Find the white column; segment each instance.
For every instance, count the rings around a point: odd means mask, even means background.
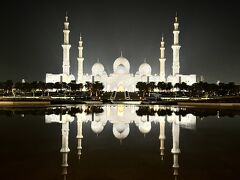
[[[62,115],[63,120],[62,121],[62,146],[60,152],[69,152],[70,150],[68,146],[68,142],[69,130],[69,122],[66,115]]]
[[[164,82],[166,81],[165,74],[165,63],[166,59],[165,56],[165,52],[164,39],[162,35],[162,38],[160,50],[160,59],[159,57],[160,65],[160,82]]]
[[[78,112],[77,117],[77,137],[76,135],[77,141],[77,150],[78,158],[79,160],[81,156],[82,146],[82,140],[83,138],[82,129],[83,117],[82,119],[83,115],[82,117],[83,111],[80,115]]]
[[[172,71],[172,75],[175,76],[175,75],[180,73],[180,68],[179,55],[179,51],[181,47],[179,44],[179,35],[180,31],[178,29],[179,25],[178,21],[178,17],[175,17],[174,30],[173,32],[174,36],[174,44],[172,45],[173,55],[173,60]]]
[[[79,83],[83,83],[83,60],[84,62],[83,53],[83,44],[82,37],[80,34],[79,47],[78,45],[79,54],[77,59],[78,61],[78,78],[77,82]]]
[[[68,147],[69,131],[69,123],[68,116],[66,115],[61,115],[62,117],[61,116],[62,122],[61,121],[62,125],[62,146],[60,151],[62,154],[62,174],[64,178],[65,180],[67,175],[68,159],[68,154],[70,151],[69,147]]]
[[[165,145],[164,147],[165,135],[165,118],[167,117],[163,116],[158,117],[160,118],[159,122],[160,126],[160,133],[159,137],[160,143],[160,151],[161,159],[163,160]]]
[[[179,120],[179,116],[174,115],[172,116],[176,116],[175,117],[172,122],[172,134],[173,146],[171,152],[173,155],[173,166],[172,166],[174,171],[173,174],[176,178],[177,177],[179,173],[178,172],[179,166],[178,157],[180,153],[179,144],[179,137],[180,131]]]
[[[63,179],[65,180],[67,176],[68,170],[67,172],[68,164],[68,152],[63,152],[62,155],[62,171]]]
[[[64,25],[64,31],[63,29],[64,37],[64,43],[62,44],[63,52],[63,64],[62,66],[63,70],[63,74],[68,75],[70,75],[70,51],[71,45],[69,43],[69,32],[70,34],[69,26],[68,17],[66,14]]]
[[[172,130],[173,146],[171,152],[174,153],[180,153],[179,144],[179,135],[180,131],[179,122],[179,116],[175,115],[172,116],[176,116],[175,117],[172,122]]]

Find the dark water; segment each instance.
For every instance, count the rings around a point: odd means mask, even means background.
[[[61,179],[76,180],[94,179],[115,180],[162,179],[167,180],[179,179],[186,180],[239,179],[240,145],[240,118],[238,110],[222,110],[184,109],[169,107],[148,107],[113,105],[110,106],[94,107],[79,106],[75,108],[39,109],[14,109],[0,110],[0,151],[1,159],[0,168],[1,180],[29,180],[57,180]]]

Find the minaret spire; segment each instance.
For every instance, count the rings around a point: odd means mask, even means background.
[[[78,63],[78,78],[77,82],[80,83],[84,83],[83,76],[83,63],[84,59],[83,54],[83,45],[82,36],[80,32],[79,44],[78,48],[79,52],[78,59],[77,57]]]
[[[64,43],[62,44],[63,52],[63,66],[62,64],[63,72],[63,81],[65,82],[68,80],[64,78],[67,77],[70,75],[70,51],[71,45],[69,43],[69,32],[70,34],[69,25],[68,18],[67,13],[66,13],[64,25],[64,31],[63,29],[64,37]]]
[[[178,14],[176,10],[175,21],[176,24],[178,21]]]
[[[68,15],[66,10],[65,21],[68,22]]]
[[[179,28],[178,17],[176,13],[176,15],[174,25],[174,31],[173,29],[174,38],[174,42],[172,46],[173,52],[173,60],[172,71],[172,75],[175,76],[175,75],[180,73],[180,68],[179,55],[179,51],[181,47],[179,44],[179,32],[180,34]]]
[[[163,33],[162,36],[161,40],[160,53],[160,59],[159,57],[160,65],[160,75],[159,73],[160,77],[160,82],[164,82],[166,81],[165,76],[165,60],[166,62],[165,53],[165,48],[164,44],[165,46],[164,40]]]

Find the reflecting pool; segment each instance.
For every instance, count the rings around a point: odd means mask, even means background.
[[[40,179],[48,180],[57,179],[78,180],[95,179],[114,180],[131,179],[162,179],[166,180],[183,179],[205,179],[238,179],[238,173],[240,157],[240,111],[236,109],[214,109],[182,108],[175,106],[142,106],[118,104],[99,106],[90,106],[84,105],[53,107],[34,109],[0,109],[0,118],[1,122],[0,131],[0,152],[2,156],[1,169],[1,179]]]

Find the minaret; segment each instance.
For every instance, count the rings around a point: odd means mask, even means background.
[[[176,180],[179,174],[178,171],[179,168],[178,157],[180,153],[179,144],[179,135],[180,133],[179,120],[178,118],[174,118],[172,124],[172,134],[173,146],[171,152],[173,155],[173,166],[172,166],[174,171],[173,174],[175,178]]]
[[[70,34],[69,25],[67,13],[65,17],[64,28],[63,32],[64,34],[64,43],[62,44],[63,52],[63,66],[62,64],[63,70],[63,74],[68,75],[70,75],[70,51],[71,45],[69,43],[69,32]]]
[[[77,116],[77,137],[76,135],[77,141],[77,150],[78,158],[79,160],[81,156],[82,146],[82,141],[83,137],[82,132],[82,124],[83,122],[82,113],[78,115]]]
[[[160,143],[160,152],[161,158],[163,161],[164,152],[165,146],[164,148],[165,134],[165,115],[164,117],[160,116],[160,122],[159,120],[160,128],[160,133],[159,137]]]
[[[178,28],[179,27],[178,18],[176,14],[174,25],[174,32],[173,30],[174,38],[174,44],[172,45],[173,53],[173,60],[172,71],[172,75],[175,76],[175,75],[180,73],[180,68],[179,55],[179,51],[181,46],[179,44],[179,34],[180,32]]]
[[[162,37],[160,51],[160,59],[159,57],[160,65],[160,82],[164,82],[166,81],[165,76],[165,60],[166,62],[165,53],[164,38],[162,34]]]
[[[67,116],[65,115],[61,115],[62,117],[62,146],[60,151],[62,154],[62,174],[65,180],[67,175],[68,159],[68,154],[70,151],[69,147],[68,146],[69,127],[69,121]]]
[[[78,61],[78,78],[77,82],[81,83],[79,82],[83,83],[83,60],[84,62],[83,53],[83,43],[81,34],[80,33],[79,47],[78,45],[79,54],[77,59]]]
[[[62,171],[63,179],[66,180],[67,178],[68,170],[67,172],[68,162],[68,152],[62,152]]]

